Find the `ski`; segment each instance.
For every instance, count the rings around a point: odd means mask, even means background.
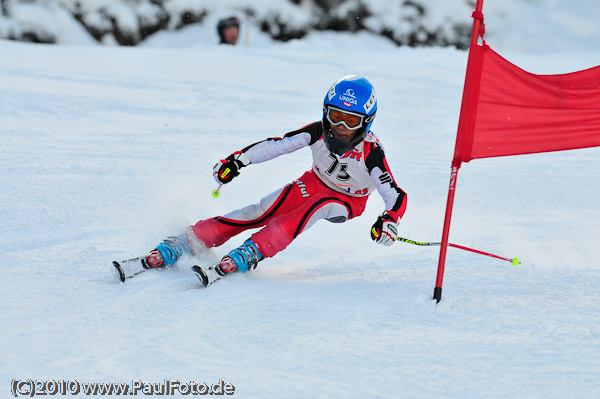
[[[119,261],[111,261],[118,274],[121,282],[125,282],[126,280],[144,272],[149,269],[154,268],[147,265],[146,256],[143,256]],[[207,287],[220,279],[226,275],[220,263],[214,266],[206,267],[195,265],[191,268],[200,281],[203,287]]]
[[[191,268],[200,281],[203,287],[207,287],[220,279],[226,275],[218,265],[209,267],[203,267],[196,265],[191,267]]]
[[[144,265],[145,256],[130,259],[119,261],[112,261],[113,265],[117,271],[121,282],[125,282],[127,278],[131,278],[149,269]]]

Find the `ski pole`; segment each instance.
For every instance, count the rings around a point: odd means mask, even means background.
[[[519,259],[515,257],[511,259],[500,256],[486,252],[455,244],[449,242],[448,246],[464,250],[491,257],[499,259],[510,262],[514,267],[520,264]],[[410,244],[422,246],[440,246],[442,242],[420,242],[400,237],[396,240]]]
[[[212,194],[213,198],[218,198],[220,195],[220,191],[222,187],[223,184],[219,184],[217,188],[212,191]]]

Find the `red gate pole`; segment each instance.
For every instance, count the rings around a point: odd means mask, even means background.
[[[449,233],[456,186],[457,175],[462,162],[459,152],[455,148],[455,154],[452,164],[448,195],[439,258],[436,282],[433,297],[439,304],[442,296],[442,288],[446,256],[449,240]],[[461,128],[460,124],[465,123],[463,116],[463,111],[472,108],[466,105],[472,100],[468,87],[468,83],[471,76],[472,60],[472,54],[470,51],[467,64],[465,81],[459,121],[459,132]],[[471,45],[476,45],[480,34],[483,18],[482,10],[483,0],[477,0],[475,12],[472,15],[474,19],[471,38]],[[465,117],[474,118],[473,114]],[[459,143],[457,139],[457,148]]]
[[[455,193],[456,181],[460,164],[457,166],[453,166],[451,170],[451,174],[444,223],[440,251],[436,283],[434,290],[433,298],[439,303],[442,295],[442,288],[445,265],[446,254],[448,246],[450,224]]]

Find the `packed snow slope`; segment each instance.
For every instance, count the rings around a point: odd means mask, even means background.
[[[396,180],[408,194],[408,210],[400,225],[400,236],[421,241],[440,241],[467,56],[466,52],[449,49],[407,49],[365,36],[326,35],[301,42],[257,48],[236,47],[140,48],[42,46],[0,41],[0,197],[2,266],[0,270],[0,396],[9,397],[12,379],[63,380],[83,382],[161,382],[165,379],[214,384],[221,379],[235,386],[235,398],[600,398],[600,262],[599,149],[477,160],[462,166],[458,179],[450,241],[521,260],[519,265],[449,248],[442,302],[431,301],[439,249],[398,243],[386,249],[371,242],[368,229],[384,206],[375,192],[363,216],[341,225],[321,221],[274,258],[263,261],[255,272],[232,275],[203,290],[189,268],[193,264],[211,265],[248,236],[239,236],[201,258],[184,260],[172,270],[147,272],[121,284],[110,261],[144,254],[166,236],[180,233],[188,224],[249,204],[301,175],[311,165],[309,149],[243,169],[239,177],[223,188],[220,199],[211,198],[213,164],[219,159],[253,142],[280,135],[321,118],[323,97],[334,80],[349,73],[366,76],[378,90],[379,110],[372,128],[384,144]],[[571,53],[539,55],[503,54],[511,61],[534,73],[563,73],[599,65],[600,54]]]

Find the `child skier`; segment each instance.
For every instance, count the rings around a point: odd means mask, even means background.
[[[245,272],[254,269],[261,260],[272,257],[284,249],[299,235],[321,219],[336,223],[342,223],[363,213],[369,195],[376,189],[383,198],[386,209],[377,219],[371,230],[371,238],[379,244],[390,246],[397,239],[397,225],[406,210],[407,197],[404,191],[398,187],[387,164],[383,148],[378,139],[370,130],[377,110],[377,101],[374,88],[367,79],[357,76],[345,76],[333,84],[324,98],[322,120],[307,125],[280,138],[270,138],[250,145],[219,161],[213,168],[213,176],[219,184],[227,184],[239,175],[241,169],[249,165],[264,162],[307,146],[312,149],[313,167],[291,183],[264,197],[259,202],[217,217],[199,221],[180,236],[167,238],[140,261],[145,269],[173,265],[181,256],[196,254],[207,248],[220,246],[234,236],[248,229],[263,227],[259,231],[251,235],[242,245],[223,257],[219,264],[209,269],[216,275],[207,279],[206,273],[199,275],[204,285],[235,271]],[[193,267],[197,274],[201,268]]]

